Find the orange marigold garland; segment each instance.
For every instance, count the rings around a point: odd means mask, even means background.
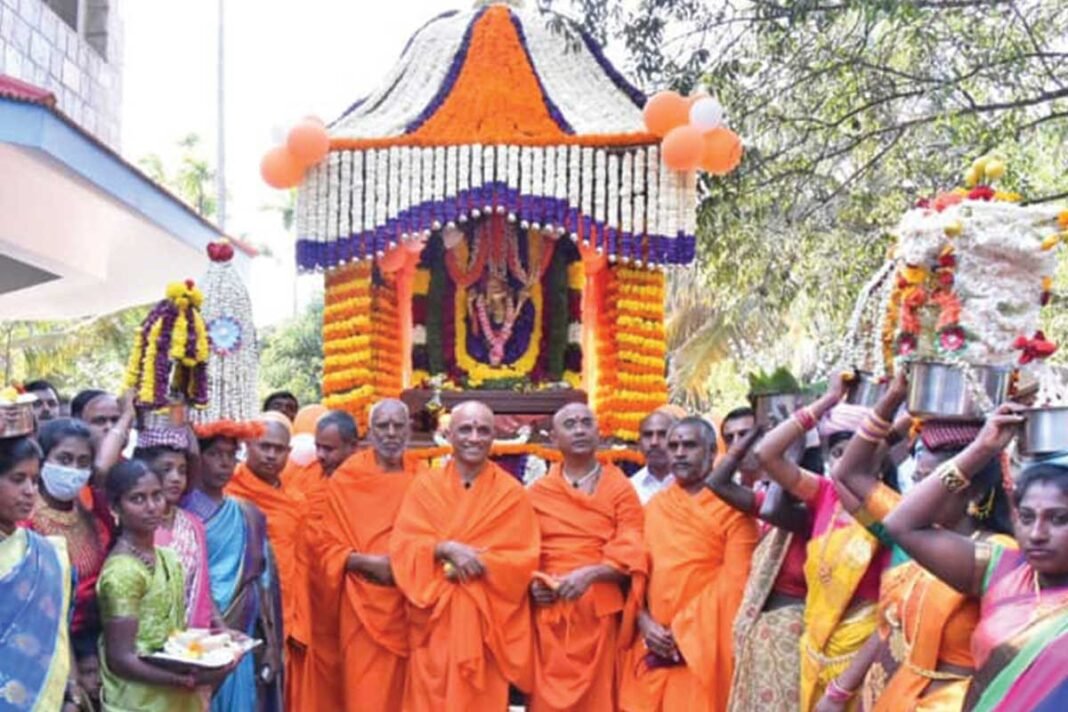
[[[596,409],[601,426],[602,435],[626,441],[637,441],[640,421],[650,412],[666,403],[667,388],[665,364],[667,353],[663,314],[665,276],[661,271],[617,267],[604,270],[604,303],[600,311],[597,332],[598,381],[595,396]]]
[[[373,313],[375,317],[372,323],[371,339],[373,380],[376,399],[389,398],[398,398],[402,388],[402,361],[400,331],[400,318],[397,289],[396,273],[383,275],[382,282],[374,284],[372,292]]]
[[[371,327],[372,302],[371,265],[370,261],[363,261],[327,272],[323,331],[323,403],[328,408],[345,410],[354,416],[361,427],[365,427],[366,413],[376,394],[372,377],[373,357]]]

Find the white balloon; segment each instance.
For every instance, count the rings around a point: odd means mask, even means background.
[[[293,437],[290,444],[291,448],[289,456],[289,460],[297,465],[302,467],[307,465],[314,461],[316,457],[316,448],[314,435],[310,433],[301,433]]]
[[[710,97],[698,100],[690,107],[689,117],[691,125],[703,131],[711,130],[723,124],[723,108],[715,98]]]

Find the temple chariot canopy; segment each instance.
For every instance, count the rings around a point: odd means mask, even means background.
[[[376,91],[356,102],[329,127],[330,154],[309,171],[299,190],[297,262],[302,270],[328,269],[352,261],[381,256],[393,246],[454,224],[495,212],[527,226],[565,234],[621,263],[654,266],[689,263],[694,257],[696,175],[664,168],[659,155],[659,139],[646,131],[641,114],[646,98],[611,65],[598,45],[576,27],[565,33],[552,28],[568,21],[548,12],[494,4],[440,15],[422,26],[410,39],[397,62]]]

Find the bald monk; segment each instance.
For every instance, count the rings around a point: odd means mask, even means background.
[[[732,678],[732,625],[744,592],[752,554],[757,542],[757,530],[751,518],[731,508],[704,486],[705,477],[710,473],[716,449],[715,431],[701,418],[685,418],[674,424],[667,438],[675,482],[652,499],[645,509],[645,542],[651,554],[651,571],[644,612],[639,614],[639,636],[625,657],[620,694],[622,709],[628,712],[686,710],[690,712],[725,712]]]
[[[315,626],[335,632],[338,622],[337,612],[340,596],[337,586],[325,586],[312,565],[316,557],[311,550],[311,526],[315,517],[322,509],[320,502],[325,496],[326,485],[342,463],[355,453],[359,440],[358,426],[348,412],[334,410],[325,412],[317,421],[315,431],[316,459],[303,468],[290,461],[281,474],[283,488],[288,492],[299,492],[305,499],[303,525],[299,528],[295,548],[295,578],[299,583],[294,586],[293,602],[296,609],[290,617],[289,648],[291,660],[290,699],[294,712],[302,710],[337,709],[340,705],[340,697],[336,697],[337,705],[319,705],[316,701],[321,697],[334,701],[332,690],[339,687],[339,681],[322,673],[322,665],[316,665],[318,654],[336,657],[336,632],[333,643],[325,644],[324,651],[317,651],[312,644]]]
[[[409,602],[411,648],[403,708],[407,712],[504,710],[507,703],[509,681],[524,691],[531,689],[531,625],[528,587],[538,563],[540,544],[535,514],[522,486],[509,474],[487,459],[494,435],[494,414],[485,404],[468,401],[454,408],[447,433],[454,455],[446,467],[417,477],[405,496],[390,539],[390,558],[394,579]]]
[[[233,477],[225,489],[226,495],[242,498],[257,506],[266,517],[268,541],[277,566],[282,601],[283,631],[286,642],[285,669],[286,709],[299,710],[303,678],[305,644],[293,636],[294,631],[300,634],[299,611],[306,609],[305,592],[296,557],[301,514],[306,500],[302,494],[284,485],[281,475],[287,463],[290,447],[291,427],[286,417],[273,411],[261,415],[260,419],[264,424],[263,434],[257,439],[249,441],[246,462],[237,465]]]
[[[324,491],[323,505],[314,507],[311,528],[313,579],[322,591],[334,591],[337,616],[319,615],[327,599],[312,608],[318,613],[312,624],[312,687],[315,703],[307,709],[326,710],[369,711],[402,709],[407,667],[408,641],[407,601],[396,585],[388,556],[390,536],[401,502],[417,471],[404,457],[410,434],[410,418],[407,406],[399,400],[386,399],[371,408],[369,437],[372,447],[349,458],[339,467]]]
[[[535,712],[570,710],[596,712],[618,710],[616,682],[620,626],[632,628],[647,569],[647,558],[642,538],[642,504],[626,476],[614,466],[600,464],[597,459],[598,425],[592,412],[584,403],[565,404],[552,420],[552,441],[564,458],[528,490],[538,520],[542,541],[539,572],[530,587],[534,608],[534,684],[529,709]],[[628,607],[626,590],[634,594]]]

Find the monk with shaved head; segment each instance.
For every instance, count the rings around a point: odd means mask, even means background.
[[[405,495],[417,472],[416,465],[404,457],[410,434],[409,408],[400,400],[388,399],[377,402],[370,412],[368,436],[372,447],[352,454],[339,465],[323,489],[323,497],[312,502],[309,520],[309,532],[313,611],[311,633],[308,710],[402,710],[408,647],[407,609],[404,595],[396,586],[388,553],[394,522]]]
[[[299,533],[300,518],[305,502],[303,494],[286,485],[282,475],[287,465],[290,448],[291,426],[285,415],[268,411],[260,416],[265,428],[261,437],[248,442],[247,461],[238,465],[225,491],[227,495],[243,499],[257,506],[266,517],[268,539],[276,562],[282,601],[283,631],[286,637],[286,681],[287,709],[299,709],[299,700],[293,698],[303,689],[304,654],[305,643],[292,633],[301,629],[299,618],[306,605],[306,591],[302,585],[305,580],[301,574],[296,555]]]
[[[532,638],[528,587],[539,560],[539,532],[533,509],[519,481],[487,459],[494,438],[494,414],[485,404],[468,401],[453,408],[448,437],[454,454],[446,467],[418,476],[408,489],[390,537],[389,553],[393,579],[409,601],[409,666],[402,708],[408,712],[502,710],[507,706],[509,681],[523,690],[530,690]]]
[[[690,417],[677,421],[669,431],[667,442],[674,482],[654,497],[645,508],[644,538],[651,558],[651,572],[636,636],[623,662],[620,700],[623,711],[686,710],[690,712],[726,712],[733,669],[732,627],[742,599],[757,535],[753,520],[720,500],[705,484],[716,454],[715,430],[703,419]]]
[[[552,420],[552,441],[562,455],[562,462],[552,465],[547,475],[530,486],[529,495],[538,519],[542,540],[539,570],[529,588],[534,605],[534,687],[530,703],[531,712],[574,710],[614,710],[619,708],[616,683],[620,641],[620,628],[633,628],[647,569],[642,533],[643,514],[640,499],[624,474],[613,465],[598,462],[598,425],[593,413],[585,404],[573,403],[560,408]]]

